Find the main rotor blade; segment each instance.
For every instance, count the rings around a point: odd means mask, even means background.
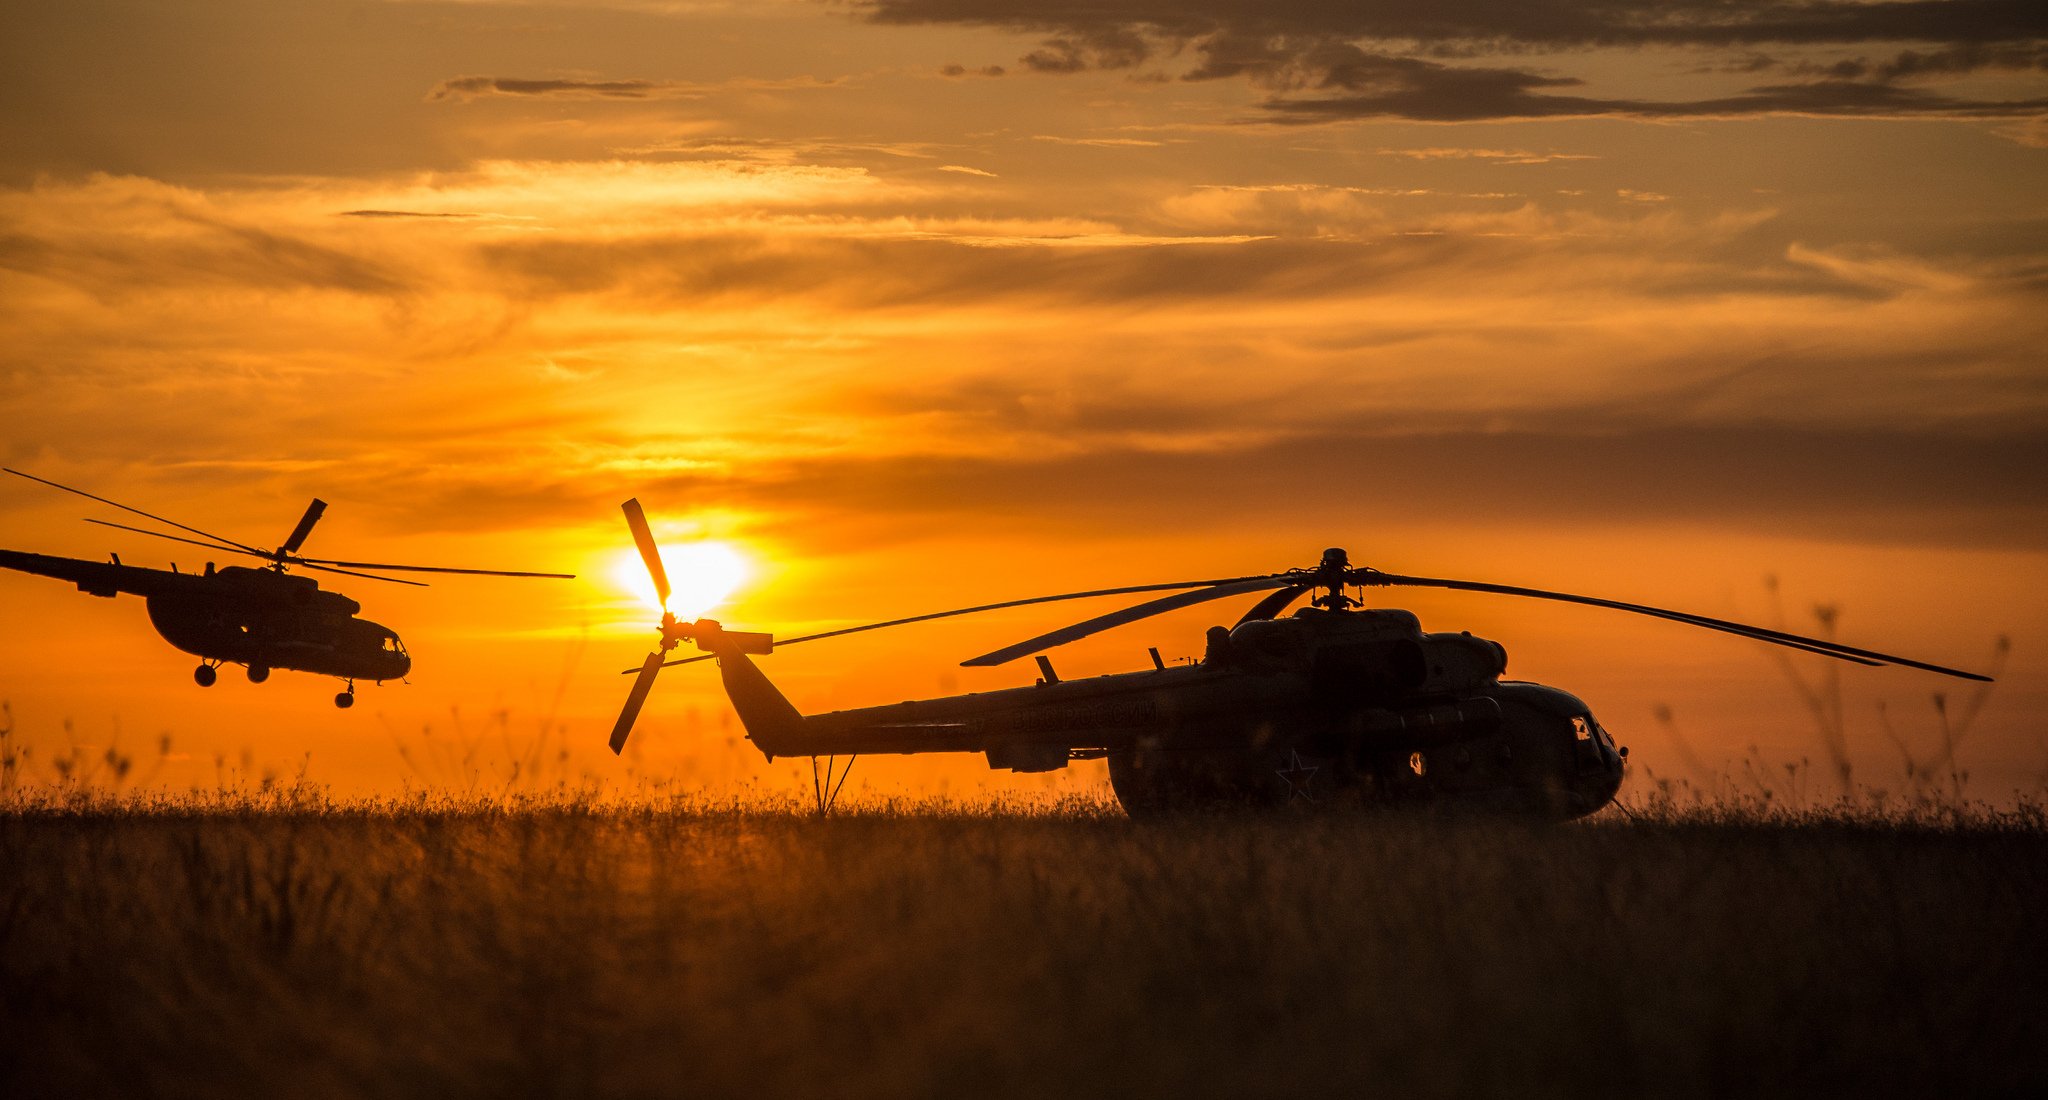
[[[615,755],[620,754],[655,679],[663,664],[661,652],[657,650],[649,654],[639,671],[620,714],[611,733],[609,744]]]
[[[774,643],[777,649],[796,644],[896,626],[1036,604],[1115,595],[1219,586],[1254,580],[1284,583],[1284,576],[1249,578],[1243,577],[1141,585],[1034,597],[950,610],[832,630],[786,639],[777,636]],[[668,660],[663,667],[690,663],[710,659],[711,654]],[[637,670],[627,669],[621,673],[629,675]]]
[[[1261,590],[1293,586],[1294,577],[1283,576],[1246,579],[1156,599],[1088,620],[961,662],[966,668],[998,665],[1025,655],[1080,639],[1098,632],[1180,608],[1216,599]]]
[[[670,584],[642,507],[635,497],[621,504],[634,541],[655,585],[660,605],[666,609],[671,592]]]
[[[318,559],[287,555],[285,562],[295,564],[305,564],[309,566],[336,566],[380,570],[470,575],[559,579],[574,579],[575,575],[541,572],[475,569],[360,562],[330,559]]]
[[[9,468],[0,467],[0,470],[136,514],[187,532],[199,535],[242,551],[259,556],[269,557],[268,552],[192,527],[62,484]]]
[[[1237,625],[1274,618],[1289,605],[1315,586],[1296,584],[1276,591],[1258,602],[1239,619]]]
[[[275,560],[271,555],[195,540],[106,521],[87,519],[86,522],[142,534],[149,536],[231,553],[247,554],[269,560]],[[286,560],[309,569],[387,582],[426,587],[425,583],[331,567],[323,564],[316,564],[311,560],[289,556]]]
[[[285,541],[277,549],[277,553],[289,556],[296,553],[324,512],[327,507],[327,503],[315,497],[298,523]]]
[[[1377,573],[1362,580],[1367,584],[1430,587],[1531,597],[1627,611],[1747,637],[1787,647],[1814,652],[1844,660],[1893,664],[1980,682],[1990,682],[1991,677],[1796,634],[1657,607],[1551,591],[1487,583]]]
[[[1095,597],[1211,586],[1246,580],[1247,578],[1166,583],[1105,589],[1028,598],[939,612],[817,633],[789,639],[778,638],[775,643],[778,648],[793,644],[919,622],[1037,604]]]
[[[306,569],[376,580],[388,583],[394,583],[424,587],[429,586],[422,582],[390,577],[315,564],[306,563],[303,559],[289,559],[298,564],[303,565]]]
[[[251,554],[252,552],[223,544],[205,542],[117,523],[87,518],[84,522],[105,526],[154,537],[236,554]],[[267,555],[255,554],[255,556],[267,557]]]

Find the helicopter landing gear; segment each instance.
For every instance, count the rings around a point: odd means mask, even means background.
[[[248,680],[252,683],[259,684],[264,682],[269,678],[271,670],[268,666],[257,664],[248,665],[246,671]]]
[[[194,680],[197,685],[203,687],[211,687],[216,683],[218,675],[215,665],[208,663],[202,663],[193,673]]]
[[[342,709],[348,709],[354,705],[355,700],[353,680],[349,680],[347,685],[347,689],[334,697],[335,707]]]

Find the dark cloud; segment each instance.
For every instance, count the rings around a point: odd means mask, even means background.
[[[1047,36],[1022,62],[1040,73],[1131,69],[1162,58],[1191,57],[1180,78],[1192,81],[1240,79],[1280,94],[1265,105],[1274,117],[1294,122],[1373,117],[1442,121],[1579,116],[1700,117],[1776,114],[1996,118],[2048,111],[2045,100],[1986,101],[1891,91],[1897,81],[1953,78],[1981,70],[2048,71],[2048,5],[2016,0],[1906,0],[1892,3],[1800,2],[1785,0],[1615,0],[1608,2],[1449,0],[1439,3],[1205,0],[1112,0],[1106,3],[1022,3],[1017,0],[875,0],[869,18],[882,23],[968,23]],[[1779,67],[1820,81],[1752,88],[1740,95],[1674,102],[1555,95],[1542,90],[1578,86],[1577,77],[1508,67],[1443,64],[1439,59],[1647,46],[1741,49],[1741,57],[1694,71],[1756,72]],[[1889,60],[1781,58],[1755,52],[1761,46],[1798,49],[1884,42],[1935,43],[1939,49],[1903,51]]]
[[[1643,45],[1835,44],[1885,41],[1962,43],[2048,39],[2048,9],[2034,0],[1906,0],[1884,3],[1790,0],[1437,0],[1428,4],[1398,0],[872,0],[868,17],[889,24],[963,23],[1066,36],[1084,42],[1120,32],[1186,44],[1221,32],[1268,37],[1312,36],[1338,40],[1376,39],[1494,47],[1566,48]]]
[[[1123,27],[1105,27],[1091,32],[1049,39],[1040,49],[1024,56],[1021,60],[1026,67],[1039,72],[1063,73],[1097,69],[1129,69],[1144,63],[1151,55],[1151,47],[1145,37],[1134,29]]]
[[[1752,74],[1770,71],[1782,67],[1780,60],[1768,54],[1754,53],[1718,61],[1689,70],[1694,73],[1727,73]]]
[[[1817,75],[1839,80],[1864,80],[1882,83],[1957,76],[1982,70],[2048,70],[2048,46],[2036,44],[2013,46],[1991,46],[1972,44],[1927,52],[1904,50],[1888,60],[1875,61],[1865,58],[1845,59],[1823,64],[1806,62],[1795,69],[1801,75]]]
[[[1697,118],[1779,115],[1850,117],[1926,116],[1985,119],[2030,116],[2048,112],[2048,97],[2005,101],[1973,100],[1892,85],[1889,81],[1830,80],[1760,86],[1738,95],[1690,101],[1616,99],[1550,94],[1540,90],[1580,85],[1576,79],[1544,77],[1518,70],[1447,66],[1414,58],[1360,58],[1343,77],[1327,80],[1323,87],[1364,90],[1364,94],[1271,98],[1262,107],[1283,121],[1324,121],[1352,118],[1388,117],[1439,122],[1572,117]]]
[[[660,83],[642,80],[591,81],[559,79],[528,79],[482,76],[466,76],[446,80],[435,86],[426,97],[430,100],[463,99],[496,96],[641,99],[662,93],[668,86]]]

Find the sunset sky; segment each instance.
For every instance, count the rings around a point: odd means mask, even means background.
[[[268,547],[316,495],[331,503],[308,554],[581,574],[575,582],[447,578],[427,590],[325,577],[406,638],[416,671],[337,713],[333,682],[298,673],[200,690],[133,597],[97,601],[50,579],[0,573],[0,696],[37,759],[116,744],[164,782],[210,784],[242,760],[360,792],[491,774],[559,709],[572,775],[809,783],[807,771],[731,746],[713,671],[665,673],[623,763],[602,744],[655,617],[634,592],[620,501],[639,496],[679,564],[707,539],[743,559],[747,575],[714,616],[784,635],[1050,591],[1308,567],[1326,545],[1383,569],[1592,593],[1806,630],[1826,602],[1846,642],[1985,671],[2003,634],[2012,656],[1959,754],[1986,798],[2048,780],[2048,6],[2034,0],[1790,3],[1773,0],[1102,0],[452,2],[15,2],[0,36],[0,446],[3,463]],[[1391,602],[1506,644],[1510,673],[1578,692],[1656,774],[1696,778],[1751,750],[1774,767],[1822,752],[1798,690],[1760,645],[1609,612],[1454,593],[1405,592]],[[795,647],[762,665],[808,711],[1026,682],[1031,669],[959,670],[959,659],[1110,608],[1080,602]],[[1923,758],[1940,739],[1932,692],[1964,710],[1970,686],[1916,672],[1843,667],[1849,735],[1863,781],[1896,789],[1901,760],[1881,721]],[[0,548],[194,568],[204,552],[78,522],[113,511],[13,477],[0,484]],[[1068,679],[1199,652],[1203,628],[1243,610],[1216,604],[1054,651]],[[879,789],[971,790],[989,775],[979,757],[856,772]]]

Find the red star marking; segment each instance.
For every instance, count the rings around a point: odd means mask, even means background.
[[[1290,749],[1290,758],[1287,767],[1276,770],[1276,774],[1287,783],[1290,791],[1289,801],[1299,798],[1314,803],[1315,798],[1310,788],[1310,783],[1313,777],[1319,770],[1319,766],[1304,762],[1297,751]]]

